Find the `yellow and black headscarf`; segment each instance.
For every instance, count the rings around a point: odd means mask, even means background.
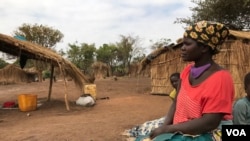
[[[195,24],[188,27],[184,33],[184,37],[192,38],[194,40],[198,42],[200,42],[206,45],[210,46],[215,53],[218,53],[220,49],[220,46],[218,45],[221,45],[227,37],[229,33],[229,32],[228,28],[224,25],[220,23],[217,22],[202,21],[195,23]]]

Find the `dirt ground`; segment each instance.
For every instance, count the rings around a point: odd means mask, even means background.
[[[122,77],[115,81],[111,78],[94,81],[97,87],[97,98],[108,97],[110,99],[101,100],[97,100],[95,107],[84,107],[75,105],[75,100],[81,95],[81,91],[76,87],[72,81],[68,81],[67,93],[70,104],[70,111],[67,111],[64,100],[65,90],[64,82],[60,80],[53,84],[51,97],[51,101],[47,102],[49,86],[49,81],[28,83],[24,84],[0,85],[0,105],[7,101],[17,101],[18,95],[26,93],[31,94],[37,94],[38,102],[43,104],[34,111],[26,112],[21,112],[18,108],[14,109],[0,109],[0,140],[3,141],[126,141],[125,137],[121,135],[123,131],[143,122],[161,117],[166,114],[168,108],[171,103],[171,99],[167,96],[158,96],[150,94],[150,78],[136,78]],[[26,116],[29,112],[30,116]]]

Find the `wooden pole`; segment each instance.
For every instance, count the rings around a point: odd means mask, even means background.
[[[53,82],[54,78],[53,80],[54,76],[54,67],[51,63],[51,70],[50,81],[49,90],[48,97],[47,101],[50,101],[51,97],[52,88]]]
[[[64,80],[65,90],[65,96],[64,94],[65,100],[66,108],[69,112],[70,110],[70,108],[68,99],[67,88],[67,84],[66,80]],[[65,79],[65,78],[64,77],[64,79]]]
[[[60,64],[61,63],[58,63],[59,65],[60,70],[63,75],[64,82],[65,94],[65,96],[64,94],[66,108],[69,112],[70,110],[70,108],[68,99],[67,86],[67,81],[65,75],[66,77],[65,70],[63,70]]]
[[[62,69],[64,81],[65,91],[65,95],[64,95],[66,107],[67,110],[70,111],[70,108],[68,98],[67,88],[68,84],[67,86],[67,81],[65,77],[65,73]]]

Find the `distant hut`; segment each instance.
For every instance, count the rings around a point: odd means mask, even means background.
[[[36,73],[30,72],[26,72],[28,71],[23,70],[19,67],[15,65],[11,64],[9,65],[8,65],[2,69],[0,69],[0,84],[6,85],[7,84],[12,84],[25,82],[24,83],[34,82],[35,81],[35,77]]]
[[[222,46],[221,53],[214,56],[215,61],[222,66],[230,71],[232,75],[234,81],[235,89],[235,94],[236,92],[235,98],[237,99],[245,95],[244,91],[243,80],[245,74],[250,71],[250,64],[249,59],[250,49],[250,45],[249,41],[250,37],[250,32],[238,31],[230,30],[230,35],[229,37]],[[169,79],[170,75],[175,72],[181,72],[183,68],[187,65],[187,62],[183,62],[180,56],[181,47],[182,43],[180,43],[166,47],[158,49],[154,51],[145,58],[141,63],[142,69],[150,63],[151,69],[151,94],[168,94],[172,89]]]
[[[96,62],[92,64],[93,74],[94,72],[94,77],[97,79],[102,79],[107,77],[109,72],[109,68],[107,64],[100,62]]]

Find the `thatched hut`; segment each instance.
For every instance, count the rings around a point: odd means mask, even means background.
[[[94,62],[91,67],[92,67],[93,71],[94,74],[93,74],[96,79],[102,79],[108,77],[109,73],[109,68],[107,64],[100,62]]]
[[[244,92],[243,79],[245,74],[250,71],[250,64],[249,59],[250,49],[250,45],[249,41],[250,37],[250,32],[238,31],[230,30],[230,35],[228,39],[222,46],[221,53],[217,54],[214,59],[219,64],[230,71],[232,75],[234,82],[236,95],[235,96],[236,100],[241,97],[246,93]],[[181,43],[178,44],[158,49],[149,54],[141,63],[143,69],[146,65],[150,64],[151,68],[151,86],[152,84],[151,93],[154,94],[168,94],[172,89],[169,79],[170,75],[175,72],[179,72],[188,64],[182,61],[180,54]]]
[[[8,84],[23,83],[21,82],[27,83],[36,81],[35,80],[35,78],[37,74],[32,72],[28,72],[24,70],[23,70],[19,67],[12,64],[6,66],[2,69],[0,69],[0,84],[4,84],[4,85]]]
[[[139,74],[138,72],[141,68],[139,67],[141,67],[140,63],[135,62],[137,63],[132,63],[129,68],[129,76],[134,77],[138,77],[136,76],[141,77],[150,77],[150,66],[148,65],[149,66],[145,66],[145,67]]]
[[[90,82],[86,76],[73,64],[69,61],[65,59],[54,51],[48,48],[29,42],[30,41],[19,40],[10,36],[2,34],[0,34],[0,51],[7,53],[11,55],[17,56],[21,58],[25,58],[23,60],[30,59],[38,60],[43,61],[48,63],[52,65],[51,74],[55,73],[54,72],[54,66],[59,67],[64,77],[64,83],[66,88],[65,95],[65,101],[67,110],[70,110],[67,98],[67,85],[66,81],[65,76],[70,76],[74,81],[77,86],[82,90],[84,84],[89,83],[91,83]],[[49,94],[48,99],[50,98],[51,90],[53,82],[51,77],[51,79],[49,89]],[[20,59],[20,64],[25,64],[25,61],[22,61],[22,59]]]

